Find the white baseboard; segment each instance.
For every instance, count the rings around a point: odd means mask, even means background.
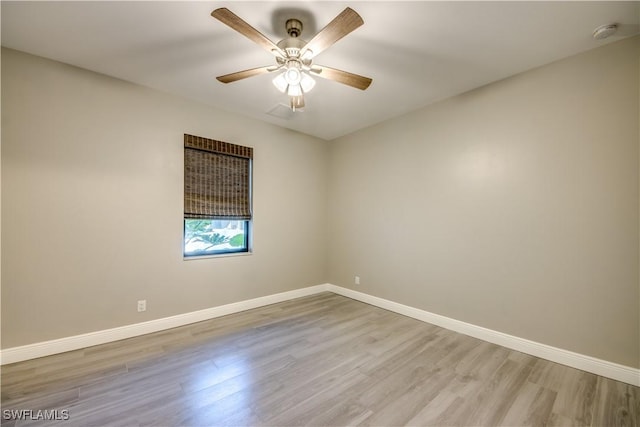
[[[327,285],[318,285],[243,301],[145,322],[58,339],[5,349],[0,351],[0,364],[3,365],[84,348],[164,330],[227,315],[322,292],[327,290]]]
[[[521,338],[478,326],[422,310],[353,290],[329,284],[326,290],[341,295],[438,326],[508,348],[542,358],[551,361],[640,387],[640,369],[629,367],[589,356]]]
[[[0,350],[0,364],[8,364],[106,343],[168,329],[268,305],[318,293],[328,291],[454,331],[515,350],[636,386],[640,386],[640,369],[630,367],[517,337],[471,324],[353,290],[329,284],[322,284],[244,301],[136,324],[17,347]]]

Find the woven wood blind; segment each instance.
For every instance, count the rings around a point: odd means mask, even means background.
[[[253,152],[252,148],[185,134],[184,139],[184,215],[185,219],[251,219],[251,163]]]

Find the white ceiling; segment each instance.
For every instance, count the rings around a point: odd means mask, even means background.
[[[640,26],[640,2],[500,2],[362,1],[340,2],[318,1],[257,2],[206,1],[76,2],[1,2],[1,41],[4,46],[49,58],[178,95],[325,139],[333,139],[370,125],[503,78],[638,33]],[[316,57],[313,62],[374,78],[366,92],[319,78],[313,91],[305,96],[306,108],[286,120],[266,114],[280,103],[288,103],[287,97],[276,90],[271,83],[272,75],[262,75],[225,85],[215,80],[215,76],[274,63],[270,54],[210,16],[212,9],[227,7],[275,42],[285,37],[284,22],[289,17],[301,18],[304,26],[302,38],[308,40],[348,5],[363,17],[365,24]],[[598,25],[618,23],[621,29],[612,37],[599,41],[592,39],[592,32]]]

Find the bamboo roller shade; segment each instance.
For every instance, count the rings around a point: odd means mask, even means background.
[[[184,219],[251,219],[251,162],[253,154],[252,148],[215,140],[184,134]]]

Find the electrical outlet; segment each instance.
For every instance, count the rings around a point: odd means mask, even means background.
[[[359,285],[360,283],[360,276],[355,276],[354,279],[354,284]]]
[[[137,310],[138,312],[142,312],[146,311],[146,300],[138,300],[137,305]]]

